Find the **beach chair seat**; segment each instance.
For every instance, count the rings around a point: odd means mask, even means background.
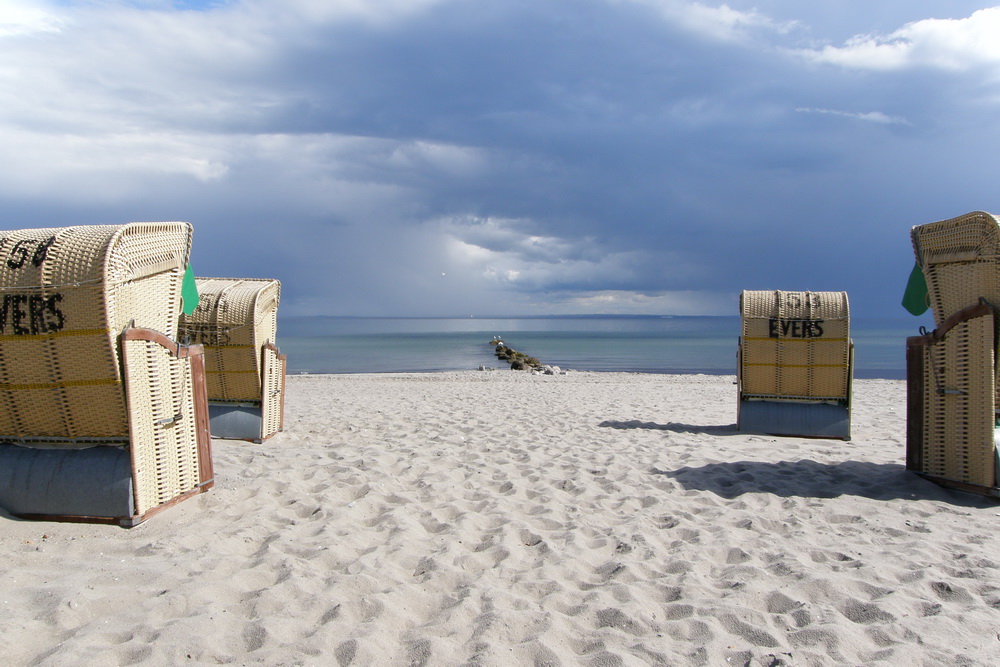
[[[213,479],[202,351],[198,346],[180,346],[176,341],[183,277],[189,254],[193,228],[187,223],[131,223],[123,225],[82,226],[0,232],[0,507],[21,518],[104,522],[133,526],[174,503],[211,488]]]
[[[1000,218],[980,210],[954,218],[911,228],[911,239],[917,262],[926,280],[928,299],[935,321],[934,331],[907,338],[907,427],[906,468],[941,485],[999,497],[998,479],[1000,460],[996,445],[998,393],[997,326],[1000,301]]]
[[[280,299],[280,282],[272,279],[200,278],[196,279],[199,295],[198,307],[192,314],[181,316],[180,337],[204,345],[211,433],[213,437],[261,442],[281,431],[283,427],[284,392],[287,359],[276,346],[277,310]]]
[[[748,291],[742,291],[740,302],[742,329],[738,349],[738,431],[793,436],[835,438],[849,440],[851,436],[851,404],[853,365],[853,344],[850,337],[848,296],[845,292]]]

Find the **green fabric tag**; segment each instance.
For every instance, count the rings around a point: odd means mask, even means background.
[[[199,296],[193,271],[190,265],[188,265],[183,278],[181,295],[182,297],[182,309],[184,314],[189,316],[193,314],[197,307],[199,299]]]
[[[929,307],[929,300],[928,289],[925,277],[919,264],[915,263],[908,280],[902,301],[903,306],[907,311],[916,316],[920,315],[927,311]]]

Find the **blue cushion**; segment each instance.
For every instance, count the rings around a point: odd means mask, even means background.
[[[118,518],[132,516],[134,511],[130,457],[127,451],[118,447],[102,446],[85,449],[40,449],[0,443],[0,506],[15,515],[51,515]]]

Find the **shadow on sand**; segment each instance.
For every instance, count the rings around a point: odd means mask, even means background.
[[[846,461],[838,463],[822,463],[810,460],[767,462],[742,461],[707,464],[699,467],[685,467],[674,470],[650,469],[651,473],[672,478],[686,489],[708,491],[725,498],[732,499],[748,493],[768,493],[783,497],[835,498],[844,495],[858,496],[878,500],[936,500],[959,506],[989,508],[998,506],[993,499],[941,487],[909,471],[901,464],[880,464],[856,461]]]
[[[663,424],[652,422],[643,422],[638,420],[624,421],[609,421],[599,422],[598,427],[627,430],[634,429],[656,430],[691,434],[700,433],[714,435],[739,435],[735,424],[723,425],[693,425],[670,422]]]

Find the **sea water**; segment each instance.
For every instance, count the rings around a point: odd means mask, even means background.
[[[300,317],[279,319],[278,344],[288,358],[288,373],[365,373],[473,370],[481,367],[507,369],[506,363],[496,359],[491,341],[499,337],[507,346],[534,357],[545,364],[581,371],[618,371],[660,373],[736,374],[736,353],[741,325],[739,316],[704,317],[662,316],[564,316],[517,318],[386,318]],[[905,378],[905,337],[918,334],[923,321],[912,317],[893,318],[851,318],[851,336],[855,345],[855,378]]]

